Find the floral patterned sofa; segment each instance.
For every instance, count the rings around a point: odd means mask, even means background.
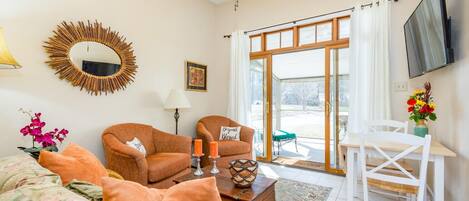
[[[14,200],[17,201],[49,201],[53,200],[68,201],[88,201],[88,199],[63,187],[60,177],[39,165],[36,160],[26,154],[19,154],[21,155],[9,156],[0,158],[0,201]]]

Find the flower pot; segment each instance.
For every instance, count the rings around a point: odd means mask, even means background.
[[[420,120],[416,123],[418,124],[414,127],[414,135],[422,137],[425,137],[428,133],[428,128],[426,124],[425,120]]]
[[[58,149],[56,145],[51,145],[53,146],[43,147],[32,147],[28,148],[24,147],[17,147],[18,149],[23,151],[24,152],[28,154],[32,157],[37,160],[39,159],[40,151],[44,150],[47,151],[54,152],[58,152]]]

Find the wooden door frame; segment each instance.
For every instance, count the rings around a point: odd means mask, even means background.
[[[330,110],[330,48],[345,46],[349,46],[349,38],[345,38],[341,39],[339,36],[339,20],[350,17],[348,16],[342,16],[340,17],[336,17],[331,19],[298,26],[294,26],[290,28],[267,32],[262,33],[250,36],[250,38],[256,37],[260,37],[261,41],[261,50],[257,52],[250,52],[250,60],[259,59],[266,59],[265,80],[266,78],[266,100],[264,106],[265,118],[267,118],[265,135],[267,135],[266,140],[268,141],[263,143],[266,147],[266,157],[256,157],[258,160],[266,162],[272,162],[273,155],[272,154],[272,131],[273,126],[272,121],[272,56],[280,54],[318,49],[324,49],[326,55],[325,66],[325,89],[325,98],[327,102],[325,106],[326,115],[325,136],[327,144],[325,142],[325,164],[324,162],[325,171],[335,174],[343,174],[343,171],[330,168],[330,115],[328,111]],[[332,21],[332,41],[317,42],[309,44],[299,45],[299,28],[306,26],[310,26]],[[293,45],[294,46],[270,50],[266,50],[266,35],[291,29],[293,31]]]
[[[272,109],[271,105],[272,95],[272,79],[268,79],[272,77],[272,54],[265,54],[263,55],[250,56],[250,60],[264,59],[265,65],[264,63],[263,80],[263,93],[266,97],[263,97],[264,101],[263,109],[264,113],[263,125],[265,125],[264,132],[265,137],[264,139],[268,142],[263,142],[265,147],[263,148],[266,153],[266,157],[262,157],[256,156],[256,160],[266,162],[272,162],[272,121],[268,119],[272,119]]]
[[[331,50],[336,49],[349,48],[349,43],[343,43],[345,44],[340,44],[328,46],[325,47],[326,63],[325,68],[325,90],[326,98],[325,96],[326,105],[325,112],[326,110],[325,119],[326,128],[325,137],[325,170],[330,173],[337,174],[344,174],[343,170],[335,168],[331,168],[331,158],[330,142],[331,138],[330,125],[331,116],[330,105],[330,100],[331,96],[330,89],[330,81],[331,75],[330,71],[331,67]],[[338,119],[339,115],[338,110],[335,110],[334,114],[336,121],[334,122],[336,125],[336,130],[334,131],[335,139],[337,139],[337,129],[339,125]],[[338,94],[338,80],[335,78],[336,82],[335,87],[336,94]],[[339,104],[337,97],[333,103],[337,108]],[[338,143],[333,144],[338,151]],[[335,63],[339,63],[336,60]]]

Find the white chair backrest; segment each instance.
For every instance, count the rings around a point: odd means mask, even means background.
[[[404,133],[392,132],[375,132],[374,133],[370,133],[361,136],[360,153],[362,176],[364,188],[364,200],[368,201],[368,189],[367,184],[368,178],[389,182],[414,186],[418,187],[417,201],[422,201],[426,187],[426,182],[427,168],[429,157],[431,140],[431,136],[429,134],[424,138]],[[418,178],[412,175],[397,162],[399,160],[410,154],[414,153],[418,150],[421,150],[421,154],[420,169]],[[371,152],[376,152],[384,158],[385,162],[369,170],[367,168],[366,162],[367,158],[366,155]],[[379,145],[384,143],[404,147],[408,147],[403,151],[392,156],[391,156],[380,148]],[[384,174],[382,172],[386,172],[384,168],[390,165],[394,165],[398,170],[399,176]]]
[[[392,120],[372,120],[367,123],[368,132],[373,132],[388,131],[392,131],[393,133],[397,132],[401,132],[407,134],[408,132],[408,121],[403,122]]]

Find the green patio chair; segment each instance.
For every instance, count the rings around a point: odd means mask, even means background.
[[[294,141],[295,143],[296,152],[298,152],[297,143],[297,137],[295,133],[285,132],[287,131],[281,130],[277,130],[273,135],[273,141],[277,143],[277,155],[279,155],[280,149],[281,145],[282,147],[282,142],[283,144],[288,143]],[[275,144],[274,146],[274,155],[275,153]]]

